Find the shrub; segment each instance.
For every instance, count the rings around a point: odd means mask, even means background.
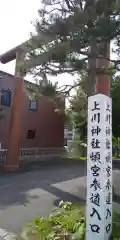
[[[72,203],[68,202],[61,201],[59,204],[59,207],[54,210],[51,215],[48,216],[48,218],[40,218],[40,217],[33,219],[32,223],[27,225],[26,229],[25,230],[22,235],[22,239],[35,240],[84,240],[85,238],[85,233],[86,229],[85,228],[84,207],[80,205],[73,205]],[[113,236],[115,236],[115,238],[120,237],[120,215],[115,213],[113,215]]]

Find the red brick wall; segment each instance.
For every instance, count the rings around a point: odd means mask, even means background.
[[[59,113],[55,112],[55,108],[54,103],[50,102],[46,99],[40,99],[38,102],[36,111],[32,111],[28,110],[29,104],[29,100],[25,93],[23,93],[24,103],[23,108],[21,114],[21,144],[20,142],[21,147],[26,148],[36,147],[43,148],[55,148],[63,147],[64,143],[64,122],[62,117]],[[2,147],[7,148],[8,146],[9,123],[11,107],[4,107],[3,105],[5,116],[5,118],[1,121],[0,122],[0,142],[2,143]],[[3,88],[7,89],[10,88],[14,91],[14,81],[13,76],[8,74],[1,71],[0,72],[0,93],[2,89]],[[34,130],[36,131],[36,135],[34,139],[28,139],[27,136],[27,131],[29,130]]]

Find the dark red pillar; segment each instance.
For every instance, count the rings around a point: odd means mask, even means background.
[[[101,55],[97,60],[97,69],[103,70],[104,71],[105,69],[105,73],[101,73],[97,75],[96,84],[96,94],[99,93],[109,96],[110,96],[110,79],[108,75],[107,76],[107,71],[109,67],[110,50],[110,43],[105,43],[104,48],[104,54],[103,58]]]
[[[23,72],[20,66],[21,62],[22,61],[24,60],[23,56],[23,52],[21,50],[16,53],[16,64],[14,88],[13,98],[12,103],[11,110],[10,123],[9,130],[9,134],[8,139],[9,137],[8,148],[7,157],[6,161],[6,165],[5,167],[6,171],[12,171],[19,168],[19,160],[20,142],[20,135],[21,115],[22,105],[24,86]]]

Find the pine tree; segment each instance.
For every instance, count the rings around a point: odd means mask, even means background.
[[[119,54],[120,44],[120,0],[52,0],[42,0],[42,9],[39,10],[39,17],[36,22],[36,33],[37,37],[33,37],[32,43],[29,47],[30,51],[29,57],[33,57],[33,61],[37,59],[37,64],[40,66],[31,71],[40,76],[44,73],[57,75],[57,74],[66,72],[72,74],[77,72],[77,73],[84,69],[90,73],[93,69],[89,69],[88,63],[88,59],[94,59],[102,57],[106,59],[106,45],[112,40],[114,40],[116,45],[116,50]],[[118,67],[120,61],[112,61],[112,68]],[[104,70],[99,69],[94,70],[98,74],[104,74]],[[90,48],[92,45],[95,51],[90,52]]]
[[[27,57],[31,59],[31,63],[34,67],[32,68],[30,73],[42,79],[43,75],[55,75],[63,73],[77,74],[81,75],[84,71],[87,75],[87,95],[89,95],[93,92],[96,76],[100,74],[110,74],[112,69],[119,71],[119,65],[120,61],[111,59],[106,53],[106,49],[112,40],[114,44],[114,50],[119,56],[120,48],[120,0],[42,0],[42,6],[38,13],[39,13],[38,19],[36,20],[35,27],[35,34],[32,34],[32,40],[29,45],[29,53]],[[101,58],[111,61],[109,69],[100,69],[96,67],[96,60]],[[76,87],[76,83],[71,86],[66,86],[66,83],[60,91],[66,96],[68,96],[72,88]],[[81,85],[80,81],[77,85]],[[37,62],[37,68],[35,66]]]
[[[76,87],[74,95],[71,97],[70,102],[69,110],[69,114],[72,120],[73,124],[79,135],[81,140],[85,140],[85,138],[87,134],[87,106],[88,88],[88,83],[87,85],[88,79],[88,75],[83,71],[78,79],[76,83],[76,86],[78,83],[78,86]]]
[[[55,111],[63,115],[64,117],[65,113],[65,101],[64,96],[61,91],[58,90],[58,84],[57,82],[53,83],[49,80],[48,79],[44,73],[42,80],[37,84],[31,83],[28,84],[28,81],[25,85],[25,90],[27,94],[28,97],[32,100],[38,100],[44,97],[49,101],[52,101],[54,103],[55,107]]]

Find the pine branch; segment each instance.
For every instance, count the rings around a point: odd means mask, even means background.
[[[75,72],[80,71],[81,68],[86,69],[86,64],[88,59],[102,58],[109,61],[113,63],[115,68],[119,65],[118,61],[111,59],[103,55],[103,52],[101,57],[101,51],[99,43],[102,42],[109,41],[117,37],[119,42],[120,21],[116,17],[118,13],[118,6],[116,9],[116,2],[112,0],[100,0],[96,1],[92,0],[86,0],[85,3],[84,8],[81,0],[79,5],[76,0],[76,2],[68,0],[66,2],[62,1],[57,1],[53,0],[48,3],[45,3],[46,10],[48,6],[52,5],[52,9],[50,11],[45,10],[42,18],[37,24],[37,30],[38,36],[44,36],[47,40],[43,41],[38,37],[35,44],[37,49],[36,51],[31,51],[31,55],[33,59],[28,61],[26,65],[26,69],[33,67],[34,69],[37,64],[39,67],[39,76],[44,71],[49,74],[57,75],[57,74],[66,72],[71,73]],[[89,54],[88,49],[91,45],[93,39],[96,39],[97,51],[92,55]],[[84,60],[80,60],[81,56],[84,56]],[[70,13],[64,16],[65,11]],[[42,9],[41,12],[42,15]]]

